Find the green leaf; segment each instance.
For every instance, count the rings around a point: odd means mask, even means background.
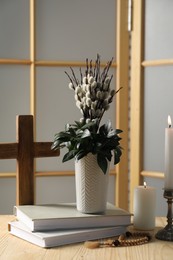
[[[83,150],[80,150],[76,155],[76,159],[79,160],[82,158],[87,155],[87,152]]]
[[[99,133],[104,136],[105,135],[107,135],[107,130],[105,124],[101,126],[99,130]]]
[[[51,146],[52,151],[54,149],[58,149],[60,145],[62,142],[61,143],[58,139],[56,142],[55,140]]]
[[[114,165],[118,164],[120,162],[120,158],[122,154],[121,147],[116,147],[116,149],[114,151]]]
[[[106,124],[102,125],[99,130],[99,133],[102,135],[107,136],[112,129],[111,125],[111,121],[109,119]]]
[[[108,151],[104,151],[106,152],[104,153],[106,157],[110,162],[112,158],[112,154],[110,150],[106,150]]]
[[[111,121],[109,119],[105,125],[107,133],[109,133],[112,128],[111,123]]]
[[[108,138],[115,137],[116,137],[117,133],[116,134],[116,130],[112,129],[108,132],[107,136]]]
[[[75,136],[71,133],[65,132],[61,132],[55,136],[54,141],[57,140],[61,140],[66,141],[70,140],[72,136]]]
[[[116,129],[116,134],[119,134],[123,132],[122,130],[118,129]]]
[[[102,170],[105,175],[106,173],[108,164],[106,158],[101,154],[97,154],[97,162],[98,164]]]
[[[91,136],[91,132],[87,129],[85,129],[81,137],[82,138],[90,137]]]
[[[61,161],[65,162],[69,160],[70,160],[75,157],[76,154],[76,150],[72,150],[70,151],[64,155],[63,160]]]

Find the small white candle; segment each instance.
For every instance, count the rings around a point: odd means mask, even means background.
[[[151,230],[155,228],[155,221],[156,201],[156,191],[154,187],[150,187],[145,184],[147,183],[144,183],[144,186],[139,186],[135,188],[134,193],[134,226],[136,229],[145,230]]]
[[[167,189],[173,189],[173,130],[172,125],[171,118],[172,117],[168,116],[168,128],[165,129],[165,183],[164,188]]]

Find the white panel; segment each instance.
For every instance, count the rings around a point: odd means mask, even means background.
[[[74,177],[68,177],[38,177],[36,180],[36,203],[38,204],[51,203],[70,202],[74,202],[75,200],[75,181]]]
[[[167,118],[170,113],[173,120],[173,92],[172,88],[173,84],[173,67],[165,66],[163,67],[147,68],[145,71],[145,82],[144,105],[144,169],[154,171],[164,171],[164,149],[165,127],[167,127]]]
[[[0,214],[13,214],[13,208],[16,203],[16,183],[15,178],[1,178],[0,181]]]
[[[145,180],[148,186],[150,186],[155,187],[156,189],[156,216],[162,216],[166,217],[167,216],[167,212],[168,208],[167,205],[167,201],[168,200],[164,199],[163,194],[164,181],[160,179],[150,178],[144,178],[144,182]]]
[[[154,59],[163,59],[172,58],[173,56],[173,35],[172,31],[173,19],[172,11],[173,13],[173,1],[171,0],[146,0],[145,21],[145,59],[153,60]]]
[[[49,68],[41,67],[43,68],[37,68],[37,109],[36,107],[37,115],[36,119],[37,125],[37,141],[53,141],[55,133],[65,130],[65,123],[74,123],[75,120],[79,121],[81,114],[79,110],[75,105],[74,92],[68,88],[69,81],[64,71],[65,70],[69,72],[71,70],[68,68],[57,68],[53,67]],[[58,159],[56,158],[37,159],[37,170],[67,170],[74,169],[74,164],[73,160],[62,164],[62,157],[65,152],[67,152],[66,148],[61,151],[61,155]],[[115,123],[115,105],[116,97],[114,101],[111,105],[110,109],[105,114],[101,123],[105,123],[110,118],[114,127]],[[115,74],[112,81],[111,87],[114,88],[115,84]],[[79,69],[76,67],[75,72],[79,73]],[[114,73],[113,69],[110,70],[110,75]]]
[[[19,115],[30,114],[30,110],[29,105],[30,104],[29,97],[30,93],[29,88],[29,68],[24,66],[0,65],[0,77],[1,81],[0,90],[0,123],[1,121],[0,128],[1,128],[0,133],[0,142],[16,142],[16,116]],[[16,171],[16,163],[12,160],[0,160],[0,172],[5,171],[9,172],[10,171]]]
[[[116,185],[115,180],[116,177],[114,176],[110,176],[109,179],[108,194],[108,202],[113,203],[111,204],[115,204],[115,189]]]
[[[98,52],[102,57],[104,59],[110,59],[112,56],[115,57],[115,48],[116,50],[115,41],[115,29],[116,19],[115,15],[116,11],[115,0],[111,0],[107,1],[103,0],[75,0],[71,1],[67,0],[60,1],[56,0],[36,0],[37,21],[37,59],[60,60],[82,60],[91,55],[95,56]]]
[[[71,202],[75,202],[76,200],[75,187],[75,178],[74,176],[70,177],[66,177],[40,177],[36,178],[36,204],[53,203]],[[115,184],[115,177],[110,175],[109,179],[108,200],[109,202],[114,203],[115,203],[114,197],[115,191],[115,187],[114,182]]]
[[[15,59],[19,58],[22,59],[28,59],[29,57],[29,4],[29,0],[1,0],[0,3],[0,36],[1,34],[0,41],[0,58],[4,58]]]

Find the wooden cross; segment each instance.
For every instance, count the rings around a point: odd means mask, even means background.
[[[0,159],[17,159],[16,187],[16,205],[34,204],[34,158],[47,157],[59,156],[60,152],[58,151],[51,150],[51,142],[34,142],[33,133],[33,115],[21,115],[16,118],[17,143],[0,143]]]

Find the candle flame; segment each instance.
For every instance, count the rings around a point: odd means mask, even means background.
[[[169,114],[168,116],[168,127],[171,128],[172,124],[171,118]]]
[[[146,182],[144,182],[144,188],[146,188],[147,184],[146,186]]]

